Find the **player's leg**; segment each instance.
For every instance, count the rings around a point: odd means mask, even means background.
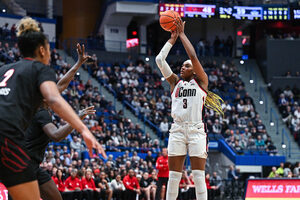
[[[183,156],[169,156],[168,160],[169,168],[169,179],[167,187],[167,191],[166,200],[176,200],[176,199],[178,195],[178,191],[179,183],[181,179],[182,175],[182,171],[184,163],[186,157],[185,155]]]
[[[41,197],[44,200],[62,200],[62,197],[59,191],[58,190],[56,185],[48,173],[42,169],[37,165],[35,168],[35,171],[40,189]]]
[[[38,186],[38,182],[36,180],[34,181],[28,182],[20,184],[13,186],[7,188],[9,193],[11,196],[13,200],[40,200],[40,194]]]
[[[36,176],[34,172],[30,157],[29,157],[25,147],[23,147],[22,140],[24,138],[14,138],[14,141],[8,138],[4,137],[0,135],[0,156],[1,160],[0,165],[0,179],[7,189],[11,197],[15,200],[40,200],[40,194],[37,181],[36,180]]]
[[[207,190],[205,180],[205,167],[207,155],[207,141],[206,134],[202,125],[202,124],[199,125],[191,128],[188,135],[188,146],[191,164],[195,185],[196,193],[197,200],[207,200]]]
[[[41,185],[40,186],[41,198],[44,200],[62,200],[62,197],[56,186],[56,185],[52,179],[47,182]]]
[[[190,157],[191,164],[193,176],[195,185],[196,193],[197,200],[206,200],[207,198],[207,190],[205,180],[205,169],[206,159],[204,158],[194,157]]]
[[[168,146],[168,156],[169,174],[169,178],[167,186],[167,189],[166,200],[176,200],[178,193],[179,183],[181,179],[182,175],[182,171],[187,152],[186,139],[183,128],[177,124],[175,123],[176,124],[172,124],[172,129],[171,127]]]

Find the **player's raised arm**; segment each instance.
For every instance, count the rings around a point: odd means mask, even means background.
[[[67,124],[58,128],[52,123],[48,123],[50,124],[46,124],[43,128],[43,131],[46,133],[49,138],[56,142],[59,142],[69,135],[74,129],[73,128],[71,125]],[[79,116],[82,121],[86,116],[90,114],[94,114],[96,111],[95,109],[94,111],[94,106],[91,106],[79,111],[78,117]]]
[[[80,132],[84,139],[89,151],[90,156],[92,156],[93,152],[93,148],[97,150],[99,154],[102,154],[106,159],[106,155],[102,147],[96,140],[89,130],[83,123],[71,107],[62,97],[59,92],[55,83],[51,81],[44,81],[40,86],[40,90],[44,98],[46,99],[47,103],[55,113],[56,113],[62,118],[66,121],[75,129],[79,132]]]
[[[204,70],[200,62],[197,57],[197,55],[193,46],[187,37],[184,32],[185,23],[184,21],[183,23],[181,19],[177,19],[176,22],[177,27],[177,31],[184,47],[192,63],[194,72],[195,72],[196,76],[198,79],[199,83],[203,89],[204,88],[207,92],[208,88],[208,79],[207,75]]]
[[[81,66],[83,64],[87,61],[90,56],[86,55],[85,54],[85,46],[78,43],[77,44],[77,51],[78,59],[77,61],[67,73],[58,81],[57,86],[60,93],[64,91],[68,86],[71,81],[74,77],[76,73]]]
[[[178,37],[178,35],[177,31],[173,31],[171,34],[171,38],[169,39],[163,47],[160,52],[156,57],[156,62],[161,72],[171,86],[171,93],[179,79],[177,75],[173,73],[169,65],[166,61],[166,57],[167,57],[170,50],[175,43]]]

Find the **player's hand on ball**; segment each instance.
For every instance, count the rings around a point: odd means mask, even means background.
[[[171,37],[169,41],[172,45],[174,45],[178,37],[178,33],[176,30],[171,32]]]
[[[85,48],[84,44],[82,45],[81,46],[78,42],[77,44],[77,48],[76,51],[77,49],[78,60],[77,62],[81,64],[83,64],[90,58],[91,58],[89,55],[85,54]]]
[[[107,157],[105,152],[101,145],[98,143],[96,139],[88,129],[86,127],[86,130],[81,133],[86,144],[89,154],[92,159],[93,155],[93,149],[96,149],[97,153],[100,154],[106,159]]]
[[[94,110],[94,106],[89,106],[91,107],[88,107],[84,109],[79,111],[79,116],[82,120],[88,115],[90,115],[95,114],[96,110]]]
[[[185,22],[186,24],[185,20],[184,23],[181,18],[180,19],[176,19],[176,24],[177,28],[176,30],[180,36],[181,33],[182,34],[184,34]]]

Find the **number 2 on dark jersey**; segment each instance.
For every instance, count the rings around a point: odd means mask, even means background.
[[[185,97],[183,100],[183,108],[186,109],[187,107],[187,99]]]
[[[11,77],[14,73],[15,70],[13,69],[11,69],[7,71],[4,75],[5,78],[0,82],[0,87],[6,87],[7,86],[7,82]]]

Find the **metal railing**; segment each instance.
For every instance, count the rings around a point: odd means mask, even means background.
[[[259,102],[260,104],[264,104],[265,106],[265,113],[268,113],[268,100],[266,92],[264,88],[260,86],[259,89]]]
[[[279,118],[277,114],[271,106],[270,111],[270,126],[272,126],[276,125],[276,133],[278,136],[279,132]],[[275,122],[273,121],[273,117],[274,115]]]
[[[291,155],[291,142],[290,138],[285,129],[286,128],[282,128],[282,148],[285,149],[286,149],[287,146],[289,148],[285,151],[286,155],[284,156],[288,156],[290,159]],[[286,138],[288,146],[285,144],[285,138]]]

